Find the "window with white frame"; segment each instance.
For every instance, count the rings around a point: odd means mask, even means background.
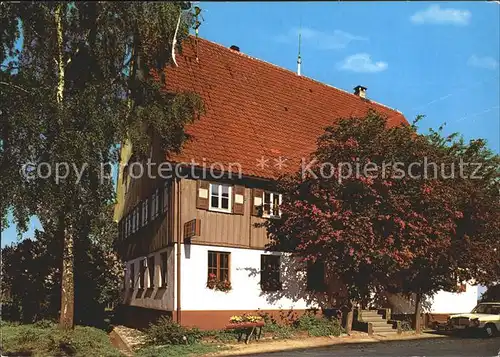
[[[263,217],[280,217],[281,213],[280,206],[282,202],[282,195],[274,192],[264,191],[263,196]]]
[[[139,289],[144,289],[145,287],[145,282],[146,264],[146,259],[144,258],[139,261]]]
[[[159,203],[160,198],[159,193],[159,189],[156,189],[151,198],[151,220],[155,219],[159,214],[159,207],[160,201]]]
[[[129,285],[130,289],[134,289],[135,275],[134,267],[134,263],[131,263],[129,267]]]
[[[210,193],[210,204],[209,208],[210,210],[226,212],[231,212],[231,198],[232,188],[230,185],[220,184],[211,184],[209,189]]]
[[[153,288],[155,285],[154,281],[155,277],[155,257],[154,255],[147,258],[147,262],[148,280],[148,288]]]
[[[145,199],[142,203],[142,226],[144,227],[148,222],[148,199]]]
[[[163,190],[163,211],[164,213],[168,211],[169,199],[169,187],[170,189],[169,181],[165,181],[164,183]]]

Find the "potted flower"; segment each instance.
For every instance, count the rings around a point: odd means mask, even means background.
[[[221,281],[217,279],[216,275],[212,273],[211,272],[208,276],[207,283],[207,288],[214,290],[226,292],[230,291],[232,288],[230,281],[226,280]]]
[[[241,315],[236,315],[231,317],[229,322],[230,322],[229,328],[235,328],[233,329],[239,328],[243,328],[260,327],[264,326],[264,322],[262,317],[260,316],[250,315],[245,314]]]

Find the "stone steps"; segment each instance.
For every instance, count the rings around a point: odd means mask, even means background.
[[[375,334],[380,334],[384,335],[391,334],[397,334],[397,328],[393,328],[393,324],[384,318],[379,314],[377,310],[361,310],[361,318],[363,322],[370,323],[372,326],[372,332]]]
[[[374,328],[377,327],[391,327],[392,329],[393,324],[388,322],[384,320],[383,321],[371,322],[370,322]]]

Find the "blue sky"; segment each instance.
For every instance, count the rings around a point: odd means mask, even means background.
[[[227,46],[238,45],[242,52],[291,70],[296,71],[299,27],[302,34],[302,74],[306,76],[348,91],[358,84],[368,87],[367,97],[399,110],[411,121],[418,113],[428,116],[421,123],[421,129],[437,128],[446,121],[445,133],[460,132],[468,139],[481,137],[487,139],[491,149],[498,153],[500,149],[500,72],[499,68],[500,50],[500,5],[495,3],[475,2],[402,2],[270,2],[266,3],[250,2],[227,3],[223,2],[202,2],[204,22],[200,28],[200,36]],[[17,239],[15,228],[12,224],[8,229],[2,232],[2,246]],[[33,236],[33,230],[39,224],[35,218],[25,236]]]

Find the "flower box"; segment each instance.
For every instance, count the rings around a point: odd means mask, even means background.
[[[257,322],[241,322],[231,323],[226,326],[226,329],[240,329],[247,328],[262,327],[265,325],[264,321],[261,321]]]

